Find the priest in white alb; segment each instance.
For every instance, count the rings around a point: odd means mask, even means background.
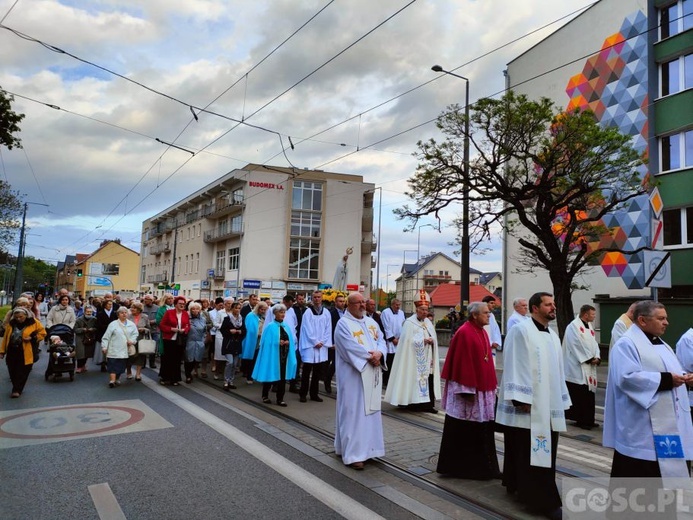
[[[634,302],[629,307],[626,312],[621,315],[615,322],[612,328],[609,348],[612,349],[618,339],[625,334],[625,332],[629,329],[633,322],[633,312],[635,307],[638,302]]]
[[[335,453],[342,457],[344,464],[360,471],[368,459],[384,456],[385,452],[381,413],[382,371],[388,369],[384,364],[387,349],[382,332],[375,321],[365,316],[365,298],[359,293],[350,293],[347,299],[347,311],[337,324],[334,333],[336,354],[337,401],[335,437]]]
[[[686,384],[693,384],[693,375],[686,373],[673,351],[661,338],[668,325],[666,309],[661,303],[647,300],[636,303],[633,313],[633,324],[614,346],[610,355],[608,381],[605,405],[603,445],[614,449],[611,477],[667,477],[688,479],[689,473],[686,461],[693,459],[693,427]]]
[[[399,299],[393,298],[389,307],[383,310],[381,314],[381,320],[385,333],[385,338],[387,346],[387,350],[386,363],[388,367],[393,366],[394,358],[396,354],[402,327],[405,320],[404,312],[401,309],[401,303]],[[384,374],[383,386],[387,388],[390,372],[387,370]]]
[[[578,427],[588,430],[598,426],[595,421],[595,396],[597,388],[597,367],[601,362],[599,347],[592,324],[596,317],[596,310],[593,306],[586,304],[581,307],[578,317],[570,323],[566,329],[562,344],[566,382],[572,403],[571,408],[565,413],[566,419],[575,421]]]
[[[391,372],[385,396],[385,401],[398,406],[407,406],[410,410],[437,413],[435,406],[436,395],[440,395],[441,384],[437,335],[433,323],[427,318],[430,300],[424,289],[418,291],[418,298],[415,302],[416,312],[404,321],[396,356],[390,370]]]
[[[528,300],[532,319],[513,326],[505,340],[504,369],[499,390],[496,418],[496,422],[502,425],[505,439],[505,454],[503,472],[503,483],[508,493],[518,492],[519,499],[527,505],[531,512],[545,515],[550,518],[562,518],[561,497],[558,491],[555,478],[555,467],[559,433],[566,430],[564,413],[571,403],[565,381],[560,339],[556,333],[549,328],[549,323],[556,319],[556,307],[551,293],[541,292],[535,294]]]

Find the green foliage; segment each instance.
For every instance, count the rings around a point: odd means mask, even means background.
[[[54,283],[56,271],[56,266],[47,263],[42,260],[28,256],[24,258],[23,269],[24,290],[28,290],[34,292],[43,292],[45,295],[46,289],[38,286],[43,284],[52,287]]]
[[[411,203],[394,212],[399,218],[407,219],[412,230],[423,215],[437,214],[448,206],[461,204],[466,186],[469,190],[472,249],[477,250],[503,227],[518,239],[521,249],[516,263],[522,273],[544,268],[550,275],[559,309],[559,329],[563,330],[572,317],[570,289],[576,275],[596,262],[606,250],[597,248],[596,239],[609,231],[600,223],[603,216],[624,206],[627,201],[646,192],[647,187],[641,183],[641,169],[646,159],[632,147],[631,139],[614,128],[602,128],[591,112],[561,112],[546,97],[536,101],[510,92],[500,99],[482,99],[476,102],[470,118],[469,138],[472,158],[467,178],[464,162],[465,117],[463,107],[452,105],[438,119],[438,127],[445,138],[440,143],[433,139],[418,143],[418,168],[408,182]],[[459,218],[453,223],[462,225]]]
[[[8,94],[0,88],[0,144],[10,149],[16,147],[21,148],[21,140],[13,135],[21,131],[18,125],[25,116],[12,111],[11,102],[14,101],[14,97]]]
[[[444,317],[436,322],[435,324],[435,328],[438,329],[449,329],[450,327],[450,320],[446,317]]]
[[[15,239],[17,229],[21,226],[19,219],[22,212],[22,204],[20,196],[18,192],[12,190],[10,185],[6,182],[0,179],[0,251],[5,250]]]

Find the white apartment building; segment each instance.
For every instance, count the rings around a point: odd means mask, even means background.
[[[324,284],[331,284],[344,255],[351,251],[347,264],[347,289],[370,292],[371,272],[376,242],[373,233],[373,184],[363,182],[363,176],[249,164],[243,168],[234,170],[142,223],[141,290],[159,295],[171,290],[190,298],[228,296],[236,297],[254,293],[277,300],[288,292],[309,292]]]

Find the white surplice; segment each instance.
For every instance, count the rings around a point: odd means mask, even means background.
[[[689,373],[693,373],[693,328],[689,328],[680,338],[676,345],[676,355],[680,362],[685,372]],[[693,388],[689,388],[689,402],[693,402]]]
[[[511,316],[508,319],[506,327],[506,335],[513,326],[523,322],[525,320],[530,319],[530,316],[528,315],[523,316],[523,315],[516,311],[515,310]]]
[[[395,314],[390,307],[389,307],[381,312],[381,320],[385,333],[385,337],[387,344],[388,353],[392,354],[397,352],[397,348],[392,341],[387,341],[388,338],[400,338],[402,326],[405,320],[404,312],[400,310]]]
[[[430,391],[428,377],[432,372],[434,394],[439,396],[441,389],[438,344],[435,329],[431,321],[427,317],[422,321],[418,320],[415,313],[404,322],[393,366],[389,367],[390,373],[385,397],[386,401],[394,405],[404,405],[430,402]],[[432,346],[424,343],[424,339],[432,338],[434,342]]]
[[[381,414],[379,407],[382,384],[381,367],[374,367],[367,361],[370,356],[369,351],[379,351],[383,354],[381,364],[385,362],[387,350],[380,328],[375,321],[368,317],[357,319],[348,312],[338,321],[335,331],[335,359],[337,386],[337,406],[335,436],[335,453],[341,456],[345,464],[364,461],[376,457],[384,456],[385,452]]]
[[[600,358],[599,346],[595,338],[595,331],[588,322],[587,328],[579,317],[570,323],[566,329],[562,345],[566,381],[580,385],[588,385],[590,391],[596,392],[597,386],[597,370],[596,365],[585,363],[594,358]]]
[[[299,345],[301,359],[305,363],[317,364],[328,360],[328,347],[332,345],[332,328],[331,315],[327,308],[321,306],[321,314],[318,315],[314,314],[313,308],[307,308],[303,315],[300,334]],[[322,342],[323,346],[318,349],[315,345]]]
[[[500,328],[493,313],[489,314],[489,324],[484,326],[484,329],[488,334],[491,345],[496,344],[499,346],[502,346],[502,337]]]
[[[610,353],[609,369],[604,416],[603,446],[615,449],[623,455],[637,459],[653,461],[657,460],[655,449],[650,410],[664,392],[670,392],[673,396],[672,414],[676,414],[676,422],[686,460],[693,460],[693,426],[691,422],[690,405],[685,384],[671,390],[658,391],[661,380],[661,373],[657,371],[648,371],[643,368],[637,347],[653,349],[661,358],[665,371],[681,374],[685,371],[671,348],[666,344],[652,344],[643,331],[634,324],[616,343]]]
[[[499,389],[496,422],[507,426],[528,429],[532,432],[532,447],[528,446],[527,449],[541,445],[541,450],[531,452],[531,466],[551,467],[551,447],[550,432],[566,431],[565,412],[572,405],[565,381],[562,352],[559,336],[552,330],[541,332],[532,319],[513,326],[506,337],[504,352],[504,369]],[[532,405],[530,413],[522,412],[513,405],[513,400]]]
[[[614,324],[611,333],[610,346],[610,351],[615,344],[617,340],[625,334],[632,324],[632,320],[624,313],[618,318]]]

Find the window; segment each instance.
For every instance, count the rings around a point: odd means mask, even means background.
[[[198,253],[196,253],[195,268],[195,273],[197,273],[199,272],[200,258],[200,254]]]
[[[292,195],[292,209],[296,209],[318,211],[322,210],[322,183],[303,181],[294,181]]]
[[[141,269],[140,284],[144,284],[146,280],[146,266],[143,265]]]
[[[663,237],[664,246],[693,246],[693,206],[686,208],[681,208],[666,210],[663,213],[664,234]]]
[[[230,231],[233,233],[242,233],[243,229],[243,224],[242,217],[243,216],[240,215],[233,217],[230,224],[231,226]]]
[[[119,264],[115,264],[103,263],[102,266],[102,274],[105,275],[119,275]]]
[[[676,93],[686,89],[693,88],[693,53],[668,62],[661,64],[661,82],[662,96]]]
[[[197,235],[198,237],[201,236],[201,232],[202,224],[198,224],[198,231]]]
[[[289,278],[300,279],[317,280],[319,271],[320,242],[316,240],[297,238],[290,239],[289,268],[288,274]]]
[[[661,142],[662,171],[666,171],[693,166],[693,129],[689,131],[662,137]]]
[[[291,220],[291,236],[319,238],[321,229],[321,214],[317,213],[300,211],[292,211]]]
[[[219,274],[223,274],[225,272],[226,256],[226,250],[217,251],[216,256],[216,266],[215,273]]]
[[[237,270],[239,267],[240,252],[240,248],[236,247],[237,248],[231,248],[228,250],[229,262],[229,270]]]
[[[186,276],[190,271],[190,268],[189,255],[186,255],[185,258],[185,272]]]
[[[236,205],[239,204],[243,204],[244,200],[243,190],[242,189],[238,189],[233,191],[232,196],[232,204]]]
[[[661,36],[662,39],[670,37],[693,27],[693,0],[681,0],[669,6],[662,9],[660,18]]]

